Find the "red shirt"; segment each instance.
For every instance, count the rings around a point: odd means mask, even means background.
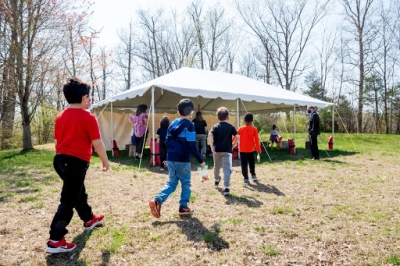
[[[256,149],[258,153],[261,153],[260,141],[257,128],[253,126],[241,126],[238,130],[238,134],[240,135],[240,139],[239,141],[240,143],[239,148],[240,152],[254,152]]]
[[[77,157],[88,162],[90,162],[92,154],[92,141],[101,138],[99,127],[96,117],[88,111],[80,108],[68,108],[64,110],[56,117],[55,122],[54,137],[57,143],[56,146],[56,154],[64,154]]]

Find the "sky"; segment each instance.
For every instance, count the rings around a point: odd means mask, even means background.
[[[102,29],[100,36],[96,43],[100,46],[107,46],[108,48],[112,48],[117,44],[118,40],[117,30],[123,28],[127,28],[132,17],[136,15],[135,11],[138,9],[156,9],[163,7],[165,11],[175,8],[180,11],[187,7],[193,0],[96,0],[92,8],[94,12],[90,20],[90,26],[95,29],[98,30]],[[207,5],[211,3],[215,4],[218,0],[203,0],[204,4]],[[219,2],[225,2],[228,0],[221,0]]]

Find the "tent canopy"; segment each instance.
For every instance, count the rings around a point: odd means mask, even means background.
[[[103,108],[107,105],[112,102],[114,113],[126,109],[134,109],[140,104],[149,104],[152,96],[151,89],[154,85],[154,107],[156,113],[176,113],[176,106],[180,99],[185,98],[189,98],[195,103],[196,107],[199,106],[201,111],[206,113],[210,112],[214,114],[219,107],[224,106],[230,111],[237,111],[237,99],[240,99],[245,107],[239,107],[243,111],[247,111],[256,113],[292,110],[293,106],[303,106],[312,105],[321,109],[332,104],[314,98],[290,91],[242,76],[233,74],[189,68],[184,67],[178,70],[157,78],[126,91],[117,94],[107,99],[92,105],[91,109]]]
[[[248,112],[256,113],[270,113],[284,111],[293,111],[294,106],[305,106],[310,105],[321,108],[331,105],[331,103],[318,100],[308,96],[286,90],[239,75],[189,68],[183,68],[115,95],[92,105],[90,110],[99,116],[99,121],[102,137],[107,149],[111,149],[111,142],[114,138],[120,148],[130,142],[132,126],[127,120],[139,104],[145,104],[153,107],[149,127],[150,136],[154,136],[154,130],[158,128],[158,123],[154,114],[168,113],[177,115],[177,103],[184,98],[190,98],[195,105],[196,111],[200,110],[205,114],[215,114],[217,109],[222,106],[226,107],[235,118],[229,121],[235,120],[238,124],[238,115]],[[209,128],[218,121],[208,118],[208,124]]]

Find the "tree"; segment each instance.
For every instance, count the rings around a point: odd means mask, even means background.
[[[118,34],[120,41],[120,43],[117,48],[117,54],[116,63],[120,69],[124,82],[124,89],[128,91],[131,87],[133,82],[134,62],[134,53],[136,48],[134,31],[133,28],[133,24],[132,19],[129,24],[128,29],[123,29],[119,30]]]
[[[252,33],[256,36],[263,46],[265,52],[270,60],[280,86],[288,90],[295,90],[294,85],[295,80],[307,67],[301,60],[304,54],[306,46],[310,40],[312,31],[319,21],[324,17],[327,5],[330,0],[320,1],[316,0],[312,8],[309,0],[290,1],[276,0],[250,1],[247,6],[244,1],[235,0],[236,7],[242,18],[249,27]],[[308,13],[305,11],[312,9],[312,12]]]
[[[359,56],[356,58],[350,58],[352,64],[358,68],[359,76],[357,81],[358,85],[358,109],[357,118],[358,132],[361,133],[363,132],[363,107],[364,101],[363,97],[364,87],[364,82],[366,74],[366,65],[367,55],[370,51],[367,49],[369,44],[370,44],[373,36],[372,27],[368,28],[368,19],[370,19],[371,7],[374,0],[342,0],[342,2],[345,12],[350,24],[354,26],[355,30],[352,34],[357,42],[357,48],[355,53]]]
[[[323,101],[327,101],[328,99],[326,96],[326,90],[322,87],[321,77],[319,77],[317,72],[315,70],[305,77],[305,83],[307,84],[308,88],[307,90],[304,90],[304,94],[309,95],[309,96]]]
[[[380,133],[380,115],[381,113],[379,108],[381,105],[381,103],[384,99],[384,89],[383,82],[381,77],[375,73],[373,73],[373,74],[365,78],[365,88],[363,93],[364,95],[364,101],[367,106],[371,106],[373,109],[373,116],[375,120],[375,131],[376,133]]]

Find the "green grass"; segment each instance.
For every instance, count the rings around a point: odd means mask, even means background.
[[[396,255],[390,255],[386,260],[386,262],[391,264],[394,265],[400,265],[400,257]]]
[[[263,253],[270,256],[275,256],[279,254],[279,251],[275,248],[271,246],[268,246],[262,245],[261,249],[262,253]]]

